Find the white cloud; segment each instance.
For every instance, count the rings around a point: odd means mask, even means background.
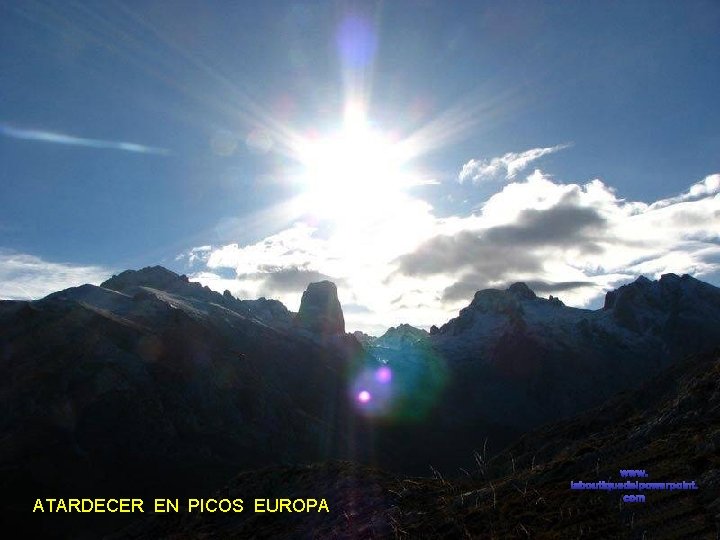
[[[502,176],[508,180],[515,178],[518,173],[525,169],[534,161],[544,156],[566,148],[570,145],[565,144],[551,147],[541,148],[535,148],[521,152],[510,152],[503,155],[489,159],[472,159],[463,165],[458,177],[460,182],[470,181],[477,183],[486,180],[496,179]]]
[[[220,269],[233,269],[241,284],[232,284],[222,279],[222,286],[231,290],[240,289],[256,297],[261,295],[281,299],[290,309],[297,310],[302,291],[310,281],[325,276],[336,281],[342,301],[388,310],[390,305],[381,282],[387,277],[388,269],[398,254],[412,250],[439,226],[430,206],[423,201],[407,198],[392,212],[374,212],[361,220],[346,222],[343,227],[329,228],[319,224],[312,225],[301,222],[252,244],[244,246],[230,244],[214,248],[207,258],[206,268],[216,276],[210,279],[197,273],[190,276],[213,288],[220,284]],[[374,314],[366,311],[357,313],[357,317],[371,320]]]
[[[202,246],[194,247],[191,249],[176,256],[175,261],[186,261],[188,266],[192,267],[199,263],[206,263],[212,251],[212,245],[206,245]]]
[[[686,193],[693,193],[693,199],[683,195],[650,205],[619,199],[614,190],[597,179],[583,185],[558,183],[536,170],[526,181],[509,184],[482,204],[475,221],[465,220],[467,226],[449,237],[439,235],[430,239],[418,250],[401,258],[401,270],[420,279],[430,275],[452,276],[455,284],[466,282],[468,287],[501,286],[510,281],[579,282],[590,280],[598,286],[562,291],[563,298],[576,305],[586,305],[604,289],[642,274],[655,277],[667,272],[688,273],[703,276],[720,268],[720,195],[714,193],[715,180],[710,176],[697,184]]]
[[[537,170],[522,181],[507,183],[471,214],[438,217],[429,203],[408,197],[391,212],[369,214],[368,220],[353,220],[335,228],[301,222],[247,246],[232,244],[202,250],[208,274],[195,274],[194,278],[220,291],[226,288],[254,297],[261,295],[278,298],[291,309],[297,309],[305,277],[323,274],[337,280],[342,304],[359,304],[368,309],[346,313],[347,329],[371,331],[405,322],[426,327],[444,322],[470,301],[474,290],[486,287],[503,287],[514,281],[534,282],[541,293],[559,295],[569,305],[585,306],[599,298],[607,290],[643,274],[654,279],[667,272],[689,273],[702,277],[720,269],[720,195],[718,191],[718,175],[712,175],[695,184],[685,193],[649,204],[621,199],[613,188],[597,178],[584,184],[559,182]],[[235,279],[220,278],[223,269],[234,271]]]
[[[10,138],[74,146],[78,146],[102,149],[111,149],[137,153],[165,155],[169,154],[169,150],[164,148],[154,147],[131,142],[115,141],[85,138],[75,136],[67,134],[34,129],[27,129],[14,127],[0,122],[0,134]]]
[[[0,250],[0,299],[21,300],[38,299],[58,290],[87,283],[98,284],[111,276],[111,271],[98,266],[85,266],[66,263],[55,263],[46,261],[36,256]]]
[[[714,174],[708,176],[704,179],[692,185],[689,190],[675,197],[664,199],[657,201],[650,206],[653,208],[661,208],[681,202],[695,200],[718,193],[720,193],[720,174]]]

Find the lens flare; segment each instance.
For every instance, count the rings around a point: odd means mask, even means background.
[[[371,64],[374,58],[377,48],[377,37],[372,24],[368,19],[357,15],[349,15],[342,22],[339,28],[337,39],[338,47],[342,62],[346,69],[352,69],[356,70],[364,68]]]
[[[445,388],[448,377],[446,362],[442,355],[438,354],[429,343],[421,341],[416,343],[408,343],[399,348],[385,351],[388,356],[387,364],[368,362],[352,375],[348,396],[355,402],[358,412],[364,416],[376,419],[384,423],[416,423],[424,421],[434,410]]]
[[[386,384],[390,382],[392,378],[392,372],[390,368],[386,366],[382,366],[376,371],[375,376],[376,380],[381,383]]]

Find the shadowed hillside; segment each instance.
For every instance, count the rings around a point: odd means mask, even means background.
[[[332,510],[331,514],[244,514],[203,517],[187,514],[176,520],[149,520],[123,532],[114,538],[159,538],[241,537],[356,538],[675,538],[716,539],[720,528],[720,351],[688,359],[662,372],[642,386],[578,417],[528,433],[516,444],[487,463],[483,461],[481,448],[468,462],[468,468],[458,476],[436,472],[432,478],[400,477],[344,462],[333,462],[305,467],[272,468],[240,474],[216,497],[326,497]],[[652,481],[697,481],[698,491],[646,491],[647,501],[643,504],[621,503],[621,492],[570,491],[570,481],[619,480],[619,469],[646,468]]]
[[[458,317],[428,333],[403,324],[376,339],[346,334],[336,287],[328,281],[309,285],[297,315],[274,300],[241,300],[209,290],[159,266],[115,275],[100,286],[86,285],[54,293],[39,301],[0,301],[0,441],[1,508],[15,522],[45,535],[105,534],[129,523],[136,515],[28,516],[36,497],[203,497],[215,491],[236,473],[271,466],[279,469],[244,475],[241,484],[258,482],[257,497],[269,490],[281,497],[288,486],[303,484],[295,475],[320,474],[313,493],[329,489],[328,497],[362,506],[368,497],[346,493],[345,475],[365,486],[368,474],[384,489],[411,497],[397,500],[385,492],[363,516],[408,507],[401,530],[423,527],[424,518],[446,522],[422,507],[439,509],[456,526],[476,530],[464,497],[457,508],[453,490],[475,494],[479,513],[485,479],[469,476],[474,464],[493,476],[493,488],[511,492],[500,514],[482,522],[498,524],[515,512],[515,480],[548,488],[542,499],[565,493],[562,481],[591,478],[586,467],[611,475],[614,468],[642,468],[647,452],[661,461],[670,451],[664,429],[675,435],[672,449],[682,449],[699,434],[712,445],[716,435],[698,422],[717,417],[716,408],[700,414],[716,397],[704,401],[672,385],[682,374],[692,386],[704,375],[673,361],[720,343],[720,290],[688,276],[666,275],[654,283],[644,278],[608,294],[605,309],[594,311],[565,307],[560,300],[539,298],[522,282],[503,290],[480,290]],[[597,405],[619,391],[634,388],[667,366],[678,371],[642,393],[554,427],[541,428],[521,439],[522,433]],[[667,407],[677,399],[687,419],[668,425],[658,406]],[[455,477],[463,469],[469,477],[461,481],[398,480],[392,475],[435,475],[438,479]],[[351,534],[357,518],[344,525],[331,520],[308,523],[309,531],[321,526]],[[489,458],[513,442],[512,456],[504,452],[488,466]],[[702,458],[681,479],[702,473]],[[648,462],[654,475],[673,471]],[[518,477],[504,477],[514,461]],[[571,493],[567,505],[588,494]],[[626,431],[628,421],[637,422],[637,432]],[[385,515],[385,531],[397,531]],[[667,455],[673,467],[680,463],[675,455]],[[540,527],[532,518],[523,527]],[[368,473],[371,466],[388,473]],[[527,479],[519,471],[532,467]],[[615,440],[626,445],[612,450]]]

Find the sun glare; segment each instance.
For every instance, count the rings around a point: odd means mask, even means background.
[[[342,130],[329,137],[304,139],[297,148],[297,156],[303,168],[300,177],[308,210],[319,217],[337,220],[362,212],[366,215],[385,206],[385,202],[396,199],[412,182],[411,174],[403,169],[407,158],[403,155],[403,145],[375,130],[367,123],[363,114],[352,109],[346,113]]]

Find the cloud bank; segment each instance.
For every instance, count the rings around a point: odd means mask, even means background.
[[[98,284],[105,280],[113,273],[109,270],[98,266],[88,266],[49,262],[32,255],[13,252],[0,249],[0,299],[19,300],[29,300],[41,298],[55,291],[87,283]]]
[[[507,183],[471,213],[439,217],[429,203],[410,197],[395,211],[356,226],[330,230],[301,221],[254,244],[206,247],[201,260],[195,260],[195,279],[219,290],[226,288],[249,296],[262,295],[280,298],[292,309],[298,308],[301,292],[310,281],[333,279],[338,283],[341,303],[355,306],[347,317],[349,330],[378,331],[405,321],[423,327],[444,322],[470,301],[474,292],[485,287],[506,287],[514,281],[527,281],[540,295],[559,294],[566,305],[587,306],[599,302],[605,291],[643,275],[655,278],[666,272],[689,273],[699,277],[720,271],[720,174],[709,175],[674,197],[651,202],[627,201],[599,178],[583,183],[563,183],[537,170],[523,179]]]

